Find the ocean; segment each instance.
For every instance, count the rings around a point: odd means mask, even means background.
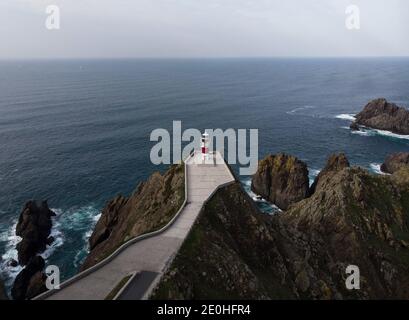
[[[369,100],[382,96],[402,106],[409,106],[409,58],[302,59],[182,59],[7,61],[0,61],[0,271],[9,288],[20,267],[12,268],[7,263],[17,256],[15,245],[19,240],[15,235],[15,225],[24,203],[30,199],[48,199],[49,205],[57,214],[52,232],[56,240],[44,254],[48,264],[59,265],[63,279],[75,274],[87,253],[87,241],[105,203],[117,194],[129,195],[139,183],[155,171],[165,168],[152,165],[148,156],[154,143],[149,140],[151,131],[157,128],[172,129],[172,120],[181,120],[183,129],[230,128],[259,128],[259,158],[271,153],[284,152],[297,156],[308,164],[312,180],[324,165],[327,157],[333,152],[344,151],[353,165],[359,165],[379,174],[379,166],[389,153],[409,150],[409,138],[371,129],[358,133],[350,131],[348,127],[354,114],[360,111]],[[267,214],[277,210],[263,200],[259,204]],[[245,188],[249,191],[250,177],[240,177]]]

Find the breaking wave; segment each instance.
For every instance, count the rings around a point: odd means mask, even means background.
[[[368,129],[376,132],[376,134],[383,136],[389,137],[395,139],[400,139],[409,140],[409,135],[402,135],[393,133],[389,131],[376,129]]]
[[[317,177],[321,170],[315,169],[309,169],[309,182],[310,188],[313,183],[316,177]]]
[[[376,129],[368,128],[364,127],[360,127],[360,130],[352,130],[348,127],[343,126],[342,129],[350,130],[352,134],[363,136],[371,137],[372,136],[381,136],[386,137],[391,139],[404,140],[409,140],[409,135],[402,135],[393,133],[389,131]]]
[[[296,108],[290,111],[287,111],[286,114],[291,115],[297,115],[295,114],[303,115],[307,115],[307,114],[303,112],[303,111],[317,108],[315,106],[311,106],[307,105],[308,106],[304,106]]]
[[[62,265],[68,263],[72,263],[77,269],[85,258],[88,253],[88,240],[100,216],[100,211],[92,206],[85,206],[83,207],[74,207],[67,210],[52,208],[56,215],[53,219],[53,226],[50,235],[55,238],[53,242],[41,255],[47,262],[52,259],[58,248],[67,253],[64,261],[58,261],[58,265]],[[5,253],[1,256],[0,271],[5,281],[6,288],[10,290],[16,276],[23,268],[18,264],[15,268],[9,263],[14,260],[17,261],[18,257],[16,246],[22,239],[15,234],[18,219],[15,219],[9,228],[0,233],[0,242],[5,242]],[[68,252],[74,252],[72,257]]]
[[[13,268],[10,264],[10,261],[14,260],[17,261],[17,253],[16,246],[22,239],[16,235],[15,232],[17,224],[17,220],[12,222],[11,226],[0,234],[0,241],[5,243],[5,253],[1,256],[0,271],[5,281],[5,286],[9,289],[12,285],[14,279],[17,275],[23,268],[19,265]]]
[[[381,175],[388,175],[388,174],[381,171],[381,164],[377,163],[371,163],[369,166],[370,170],[374,173]]]
[[[253,200],[257,205],[260,210],[264,213],[271,215],[281,212],[282,210],[280,209],[275,205],[262,198],[256,194],[251,190],[251,178],[247,178],[249,179],[241,180],[243,187],[246,192]]]
[[[355,115],[356,114],[338,114],[340,115],[336,115],[335,118],[345,120],[351,121],[355,121],[356,120]]]

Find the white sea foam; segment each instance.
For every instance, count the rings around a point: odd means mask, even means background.
[[[92,206],[86,206],[82,207],[75,207],[65,210],[55,208],[51,209],[57,214],[53,219],[53,226],[50,235],[54,237],[54,241],[41,255],[46,261],[52,257],[56,250],[64,245],[65,237],[73,237],[74,232],[77,234],[82,232],[82,236],[79,240],[81,243],[82,247],[76,254],[73,263],[76,268],[80,265],[88,252],[88,240],[92,233],[94,227],[101,215],[99,211]],[[22,270],[22,266],[12,267],[8,264],[12,259],[17,261],[18,257],[16,247],[17,243],[21,241],[21,238],[15,235],[17,220],[14,220],[8,229],[0,233],[0,241],[5,243],[5,253],[1,256],[0,271],[4,278],[6,287],[10,289],[14,280],[18,273]]]
[[[359,130],[352,130],[351,133],[356,135],[365,136],[375,136],[376,134],[376,132],[372,130],[368,130],[363,129]]]
[[[3,232],[0,236],[0,240],[6,242],[5,247],[5,253],[1,256],[2,260],[0,266],[0,271],[3,275],[6,280],[6,287],[10,288],[17,274],[24,268],[19,265],[15,267],[10,266],[10,261],[18,261],[18,253],[16,249],[16,245],[22,240],[21,237],[17,236],[15,232],[18,221],[19,220],[15,220],[9,228]],[[63,238],[62,233],[60,230],[60,224],[58,220],[59,210],[57,209],[51,209],[58,215],[52,218],[53,222],[53,226],[50,235],[55,238],[53,242],[49,247],[48,245],[46,249],[41,255],[46,261],[54,252],[58,247],[62,246],[63,242]]]
[[[398,139],[409,140],[409,135],[404,135],[398,134],[385,130],[375,129],[361,126],[360,125],[359,130],[352,130],[348,127],[346,126],[342,126],[341,129],[351,130],[351,133],[354,134],[364,136],[377,136],[375,135],[383,136],[394,139]],[[353,121],[356,119],[350,114],[341,114],[336,116],[336,118]]]
[[[262,198],[251,190],[251,179],[249,178],[241,181],[242,184],[244,189],[249,196],[253,199],[253,201],[257,203],[260,210],[267,214],[273,214],[283,211],[275,205]]]
[[[317,107],[313,106],[307,105],[306,106],[298,107],[290,111],[285,112],[290,115],[293,115],[298,114],[302,111],[305,110],[314,109]]]
[[[377,174],[384,175],[388,175],[388,174],[381,171],[381,164],[377,163],[371,163],[370,166],[369,165],[371,171]]]
[[[50,235],[54,238],[54,240],[50,246],[47,246],[46,250],[40,255],[47,261],[48,258],[51,257],[54,252],[57,248],[62,246],[64,242],[64,239],[63,234],[61,230],[61,223],[59,220],[60,216],[61,218],[62,211],[59,209],[50,209],[56,213],[56,216],[52,218],[52,227]]]
[[[340,115],[336,115],[335,118],[345,120],[351,121],[355,121],[356,120],[355,115],[356,114],[338,114]]]
[[[409,140],[409,135],[402,135],[393,133],[389,131],[376,129],[369,129],[373,131],[374,131],[379,135],[380,135],[392,138],[399,139]]]
[[[309,169],[309,185],[311,186],[313,183],[315,179],[321,171],[322,170],[316,169]]]
[[[5,253],[1,256],[0,271],[4,278],[6,287],[11,287],[12,283],[13,283],[14,279],[17,275],[22,269],[20,265],[13,267],[9,265],[9,262],[13,260],[17,261],[18,255],[16,248],[17,243],[21,241],[20,237],[16,236],[15,232],[17,223],[19,221],[15,220],[10,226],[10,227],[2,232],[0,236],[1,241],[6,243],[5,246]]]
[[[402,135],[393,133],[389,131],[376,129],[368,128],[364,127],[360,127],[360,130],[351,130],[351,133],[357,135],[365,136],[369,137],[376,136],[383,136],[389,138],[396,139],[409,140],[409,135]],[[342,129],[350,130],[350,128],[348,127],[343,126]]]

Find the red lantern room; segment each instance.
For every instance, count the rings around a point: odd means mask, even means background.
[[[202,159],[205,160],[208,158],[209,150],[209,134],[206,132],[202,134],[201,143],[201,145]]]

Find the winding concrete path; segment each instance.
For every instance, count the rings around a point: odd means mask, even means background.
[[[132,287],[135,293],[134,299],[146,299],[176,255],[194,223],[204,203],[214,192],[220,186],[234,181],[234,178],[220,154],[211,155],[209,160],[203,165],[200,153],[196,153],[186,161],[187,188],[187,202],[184,208],[171,226],[162,233],[135,243],[126,248],[111,261],[93,272],[79,279],[43,298],[47,299],[64,300],[102,300],[112,291],[123,278],[133,272],[151,275],[148,286],[144,277],[137,277],[132,282]],[[126,297],[129,299],[129,289]]]

